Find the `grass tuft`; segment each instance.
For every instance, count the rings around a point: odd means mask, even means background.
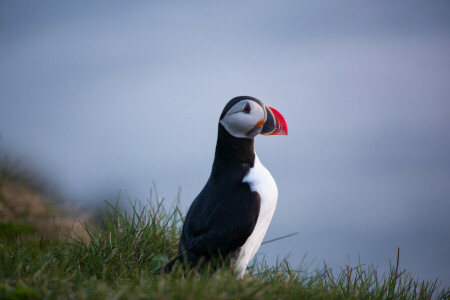
[[[321,270],[308,271],[308,264],[303,262],[298,268],[293,268],[285,259],[269,266],[263,258],[258,257],[249,268],[249,272],[242,280],[238,280],[225,268],[212,272],[191,269],[184,271],[176,268],[174,272],[162,275],[152,272],[177,255],[177,248],[183,217],[178,204],[167,208],[157,196],[157,201],[150,201],[144,205],[139,202],[133,202],[129,211],[106,202],[97,221],[82,224],[82,230],[73,231],[60,238],[43,239],[39,229],[23,227],[17,223],[4,223],[0,229],[13,235],[0,234],[0,299],[137,299],[345,299],[449,299],[450,287],[438,289],[436,281],[418,281],[404,270],[399,270],[399,252],[396,264],[391,265],[388,273],[379,275],[375,267],[361,265],[344,267],[336,272],[326,266]]]

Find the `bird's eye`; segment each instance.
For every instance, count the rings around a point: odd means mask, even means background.
[[[247,103],[243,109],[243,112],[247,113],[247,114],[251,112],[251,107],[249,103]]]

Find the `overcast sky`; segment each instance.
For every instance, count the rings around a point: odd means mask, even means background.
[[[450,1],[394,1],[341,1],[337,2],[297,1],[158,2],[12,1],[0,1],[0,152],[9,154],[38,170],[58,189],[67,201],[90,205],[115,196],[119,189],[126,190],[132,199],[147,200],[154,179],[160,195],[172,202],[181,186],[181,203],[186,209],[208,179],[214,154],[219,114],[228,100],[239,95],[251,95],[276,108],[285,116],[289,129],[288,137],[256,137],[256,150],[263,164],[270,170],[279,187],[279,203],[266,239],[299,231],[297,236],[264,246],[259,250],[271,261],[291,254],[289,260],[296,266],[306,253],[314,268],[324,262],[337,269],[349,261],[355,266],[360,254],[362,263],[375,264],[383,272],[395,258],[398,246],[401,250],[400,265],[419,278],[432,279],[438,276],[446,283],[450,280]]]

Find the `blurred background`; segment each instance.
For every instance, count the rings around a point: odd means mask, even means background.
[[[400,248],[400,268],[405,268],[420,279],[439,279],[448,284],[450,277],[450,1],[378,1],[374,2],[348,1],[321,3],[314,1],[232,1],[223,2],[145,1],[122,2],[82,1],[0,1],[0,154],[22,159],[24,166],[43,175],[51,187],[67,202],[82,206],[96,206],[106,199],[114,200],[121,189],[124,204],[130,199],[148,200],[154,180],[160,197],[172,204],[181,188],[181,204],[186,210],[208,179],[214,154],[219,114],[228,100],[239,95],[251,95],[276,108],[284,115],[289,127],[289,137],[256,137],[256,150],[262,162],[270,171],[278,184],[280,201],[265,240],[298,231],[297,236],[261,246],[259,253],[272,262],[286,257],[294,265],[299,265],[305,255],[311,270],[322,267],[324,260],[330,267],[339,268],[348,263],[374,264],[384,273]]]

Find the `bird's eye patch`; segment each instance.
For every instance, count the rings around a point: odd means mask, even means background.
[[[249,103],[247,103],[243,109],[243,112],[248,113],[252,112],[251,111],[251,107]]]

